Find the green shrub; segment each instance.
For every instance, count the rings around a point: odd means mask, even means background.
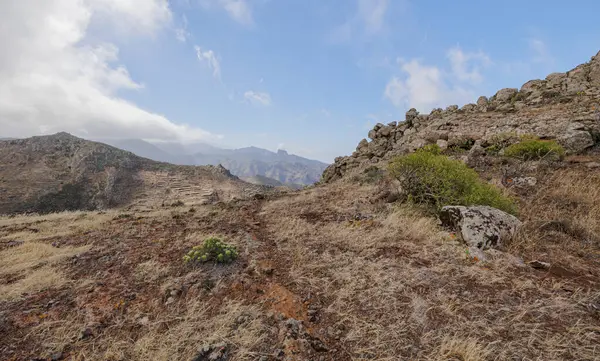
[[[537,160],[545,158],[545,159],[558,160],[564,156],[565,152],[564,148],[554,141],[541,140],[536,138],[525,138],[518,143],[509,146],[505,149],[504,154],[509,157],[517,158],[525,160]]]
[[[415,203],[431,206],[438,212],[445,205],[488,205],[505,211],[512,214],[516,214],[516,206],[513,200],[503,195],[499,189],[481,179],[475,171],[458,160],[451,159],[445,156],[421,150],[411,154],[398,157],[391,161],[388,169],[391,175],[400,181],[402,188],[409,200]]]
[[[435,144],[428,144],[419,149],[418,151],[424,151],[433,154],[441,154],[442,152],[442,151],[439,145]]]
[[[485,150],[487,154],[495,155],[499,153],[503,149],[519,141],[519,137],[516,132],[503,132],[494,135],[488,140],[484,144]]]
[[[218,238],[211,237],[205,240],[203,244],[198,246],[194,246],[183,258],[186,263],[193,262],[203,262],[213,261],[219,263],[229,263],[235,260],[238,256],[238,251],[234,246],[224,243]]]

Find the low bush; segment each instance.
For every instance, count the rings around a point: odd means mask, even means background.
[[[437,212],[445,205],[488,205],[515,215],[517,210],[514,201],[510,198],[503,195],[499,189],[481,179],[475,171],[459,161],[423,149],[414,153],[396,158],[391,161],[388,168],[390,175],[399,180],[403,191],[409,200],[417,204],[423,204],[433,207]]]
[[[542,159],[557,160],[561,159],[564,155],[565,151],[563,147],[554,141],[535,139],[537,138],[526,138],[518,143],[509,146],[504,150],[504,155],[509,157],[518,158],[524,160],[538,160]]]
[[[518,142],[519,141],[519,137],[516,132],[505,132],[499,133],[494,135],[488,140],[483,145],[487,154],[493,155],[497,155],[501,150],[509,146]]]
[[[229,263],[235,260],[238,256],[238,251],[234,246],[224,243],[218,238],[211,237],[205,240],[203,244],[198,246],[194,246],[183,258],[186,263],[195,262],[203,262],[201,263],[212,261],[219,263]]]

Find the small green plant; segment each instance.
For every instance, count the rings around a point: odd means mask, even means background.
[[[509,157],[518,158],[524,160],[538,160],[543,159],[558,160],[563,158],[565,151],[563,147],[554,141],[544,140],[529,137],[527,138],[523,137],[521,141],[506,148],[504,154]]]
[[[475,171],[460,161],[449,158],[443,155],[435,154],[425,151],[418,151],[411,154],[395,158],[390,163],[388,168],[391,175],[400,181],[401,188],[409,200],[415,203],[430,206],[436,211],[447,205],[487,205],[515,214],[517,210],[513,200],[503,195],[499,189],[481,179]]]
[[[211,237],[205,240],[203,244],[198,246],[194,246],[183,258],[186,263],[195,262],[199,262],[203,263],[211,261],[219,263],[230,263],[238,257],[238,251],[234,246],[224,243],[218,238]]]

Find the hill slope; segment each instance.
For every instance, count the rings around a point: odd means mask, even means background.
[[[127,204],[139,197],[146,197],[148,192],[156,193],[181,182],[181,191],[205,185],[205,190],[190,191],[194,194],[209,193],[219,188],[228,189],[227,198],[240,195],[246,189],[257,188],[239,180],[223,168],[211,166],[201,167],[179,166],[153,161],[104,144],[85,140],[63,133],[25,139],[0,141],[0,213],[33,212],[45,213],[66,210],[84,210],[108,208]],[[174,193],[169,198],[175,198],[184,196]]]

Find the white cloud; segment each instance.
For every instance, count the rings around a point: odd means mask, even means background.
[[[244,94],[244,98],[251,103],[256,105],[269,106],[271,103],[271,98],[269,94],[267,93],[262,92],[246,91]]]
[[[213,136],[204,130],[172,122],[164,116],[143,109],[130,102],[119,97],[120,92],[140,89],[144,86],[132,79],[124,66],[118,64],[118,47],[109,43],[90,43],[87,37],[88,29],[92,21],[96,22],[94,40],[102,39],[102,31],[110,31],[116,27],[131,34],[151,35],[169,26],[172,16],[167,0],[88,0],[84,1],[64,0],[21,0],[17,1],[0,1],[0,43],[4,45],[0,49],[0,130],[3,136],[23,137],[38,134],[65,131],[80,135],[87,134],[97,138],[132,137],[153,139],[192,140],[208,139]]]
[[[375,33],[383,29],[384,22],[386,13],[388,6],[388,0],[358,0],[358,14],[360,19],[364,24],[365,30],[369,33]]]
[[[405,109],[413,107],[424,113],[436,107],[442,107],[453,104],[462,104],[474,100],[475,94],[473,90],[465,87],[460,80],[471,80],[472,76],[465,77],[460,68],[457,73],[456,69],[449,73],[445,73],[437,67],[424,65],[417,59],[406,61],[399,59],[400,67],[403,73],[403,77],[393,76],[387,84],[383,95],[390,100],[396,107],[405,108]]]
[[[385,23],[389,2],[388,0],[357,0],[356,6],[357,8],[355,13],[342,24],[333,29],[329,37],[331,41],[341,43],[355,41],[357,37],[372,36],[381,32],[385,27]]]
[[[253,24],[252,8],[247,0],[201,0],[200,3],[202,5],[206,8],[210,8],[214,6],[220,7],[226,11],[231,18],[240,23],[245,25],[249,25]]]
[[[534,64],[541,64],[550,66],[554,66],[555,60],[551,54],[545,42],[537,38],[529,38],[527,40],[529,49],[532,54],[531,61]]]
[[[486,67],[490,65],[491,61],[488,55],[480,51],[475,53],[463,52],[460,47],[457,46],[452,48],[447,52],[447,56],[450,61],[453,74],[455,76],[461,81],[465,81],[475,83],[480,83],[483,79],[483,78],[480,72],[482,67]]]
[[[207,50],[203,51],[198,45],[194,46],[198,60],[203,63],[206,63],[208,67],[212,70],[213,76],[218,79],[222,78],[221,77],[221,73],[220,64],[213,50]]]
[[[177,40],[181,42],[186,42],[187,40],[191,35],[187,29],[188,27],[188,22],[187,18],[184,14],[182,17],[182,23],[180,27],[176,28],[175,29],[175,35]]]

